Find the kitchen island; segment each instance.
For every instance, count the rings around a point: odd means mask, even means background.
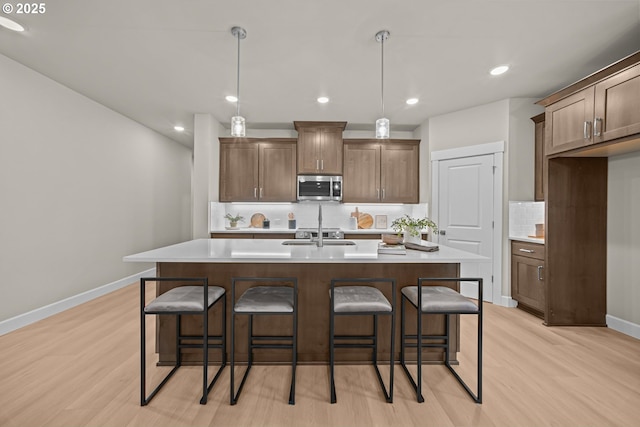
[[[488,262],[487,258],[445,246],[434,252],[407,250],[406,255],[383,255],[377,253],[378,240],[355,240],[356,245],[326,245],[322,247],[307,245],[285,245],[283,239],[197,239],[124,257],[125,262],[156,262],[157,275],[165,277],[208,277],[210,285],[223,286],[228,292],[228,317],[232,306],[230,289],[232,277],[298,277],[298,359],[300,363],[327,363],[329,358],[329,291],[331,278],[381,277],[396,278],[397,317],[396,348],[399,349],[400,308],[400,288],[409,285],[416,285],[418,277],[459,277],[460,263]],[[157,327],[157,348],[160,364],[173,364],[175,360],[175,321],[159,316]],[[272,334],[275,330],[290,333],[291,323],[288,317],[269,316],[256,323],[254,329],[257,334]],[[371,333],[372,327],[370,318],[348,317],[335,324],[341,334],[358,334]],[[239,360],[246,360],[247,316],[238,316],[236,324],[237,343],[236,355]],[[370,351],[359,349],[344,349],[336,354],[336,360],[354,362],[370,360]],[[274,350],[264,350],[256,354],[256,362],[287,362],[291,353]],[[445,320],[440,316],[425,316],[425,334],[443,334]],[[197,334],[200,327],[196,318],[184,320],[182,334]],[[219,314],[213,309],[210,315],[211,334],[219,333]],[[442,361],[442,352],[438,349],[429,349],[425,354],[424,360]],[[201,357],[198,352],[185,349],[184,363],[197,362]],[[387,340],[380,341],[380,358],[388,357],[389,348]],[[381,320],[378,333],[388,336],[390,324]],[[156,288],[159,295],[176,284],[162,284]],[[452,326],[451,335],[458,335],[457,318]],[[212,350],[211,357],[215,361],[218,354]],[[391,295],[381,287],[387,297],[391,302]],[[453,340],[455,350],[459,345],[458,340]],[[453,350],[450,358],[455,359],[457,353]]]

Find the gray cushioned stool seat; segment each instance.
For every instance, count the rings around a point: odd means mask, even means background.
[[[463,296],[451,288],[440,286],[422,286],[422,311],[431,313],[444,312],[471,313],[478,313],[478,307],[475,303]],[[400,291],[418,308],[418,286],[406,286]]]
[[[256,286],[246,290],[235,304],[234,309],[236,313],[246,312],[248,313],[252,312],[256,313],[261,312],[272,312],[292,313],[294,309],[294,290],[292,287],[274,286]]]
[[[334,310],[336,313],[371,312],[392,312],[392,306],[384,295],[379,289],[369,286],[341,286],[334,289]]]
[[[181,286],[172,289],[160,295],[144,308],[145,313],[182,312],[201,312],[204,310],[203,303],[203,290],[202,286]],[[225,290],[221,287],[215,286],[208,286],[208,304],[210,305],[224,294]]]

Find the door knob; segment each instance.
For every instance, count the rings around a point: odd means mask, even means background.
[[[439,233],[441,235],[446,235],[446,230],[440,230]]]

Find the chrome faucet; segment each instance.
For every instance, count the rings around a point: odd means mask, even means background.
[[[317,247],[323,247],[323,241],[322,220],[322,207],[320,203],[319,205],[318,218],[318,237],[316,243],[317,243]]]

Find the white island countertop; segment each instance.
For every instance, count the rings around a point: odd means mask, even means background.
[[[282,245],[285,240],[275,239],[197,239],[124,257],[124,262],[168,262],[191,263],[450,263],[489,262],[488,258],[442,245],[437,252],[425,252],[406,249],[406,255],[377,254],[378,240],[354,240],[357,245],[347,246],[312,246]]]
[[[252,227],[240,227],[236,228],[212,229],[209,233],[222,234],[241,234],[245,233],[250,234],[295,234],[298,229],[280,228],[273,227],[268,229]],[[392,229],[377,229],[373,228],[365,229],[349,229],[339,228],[345,234],[397,234],[397,232]],[[309,227],[305,229],[315,229],[318,227]]]

